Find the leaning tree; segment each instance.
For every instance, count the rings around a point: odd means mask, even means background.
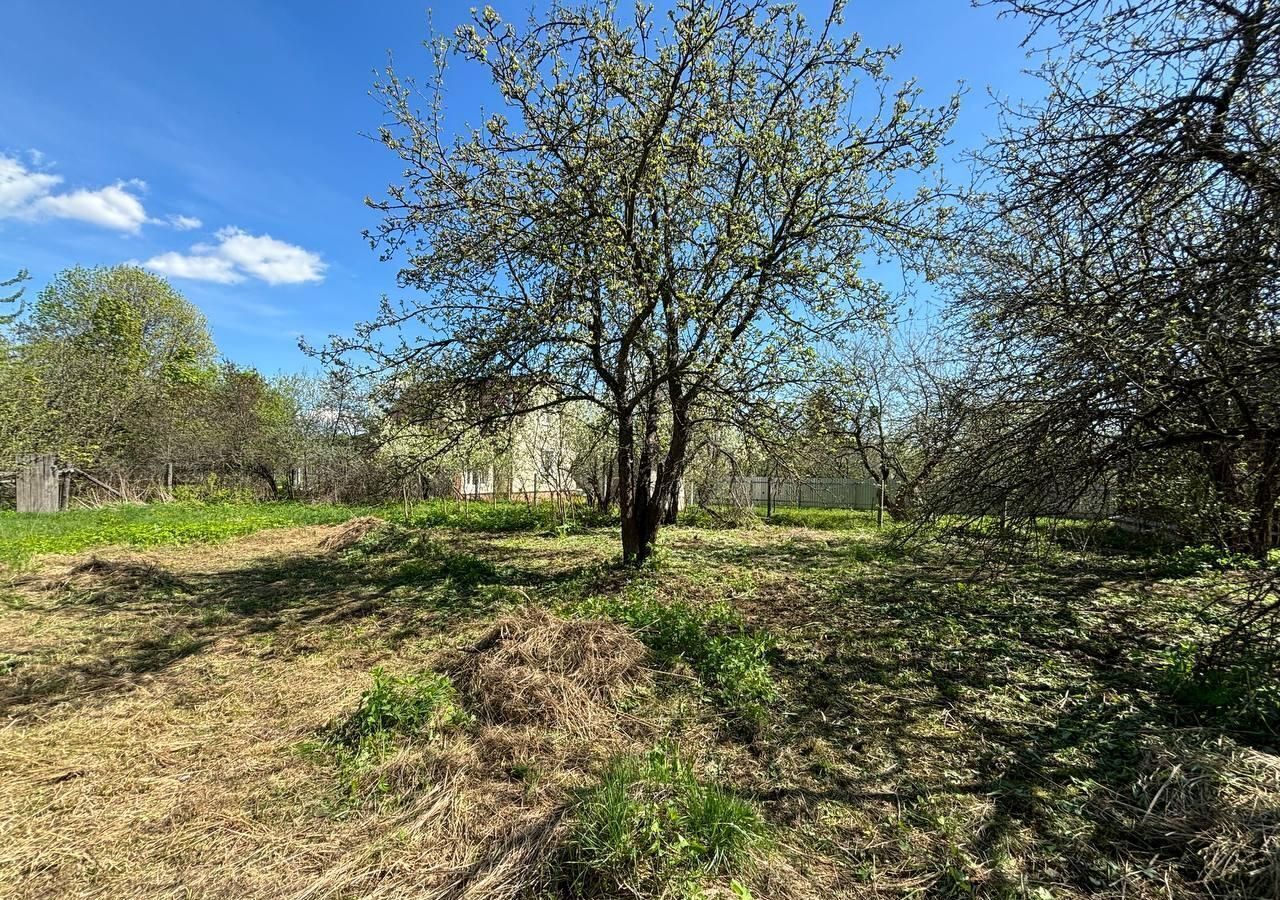
[[[390,68],[377,88],[388,118],[377,137],[404,162],[404,180],[373,205],[385,218],[368,237],[387,257],[401,260],[399,283],[416,291],[326,348],[328,361],[378,375],[391,395],[412,385],[413,411],[396,402],[398,418],[474,429],[560,403],[596,404],[613,424],[624,561],[640,565],[652,551],[664,509],[681,477],[702,410],[760,409],[762,398],[806,378],[812,360],[836,330],[875,314],[882,292],[864,280],[860,263],[870,253],[910,254],[939,231],[934,195],[921,186],[956,111],[955,101],[927,107],[913,82],[896,83],[885,73],[896,51],[864,48],[856,36],[840,36],[843,2],[815,29],[793,7],[759,0],[682,0],[661,24],[646,5],[625,16],[613,5],[553,6],[546,16],[518,29],[487,7],[452,37],[429,40],[434,70],[422,89]],[[446,124],[444,85],[447,65],[458,60],[493,85],[496,111],[453,138]]]
[[[984,155],[993,198],[981,212],[960,299],[971,333],[999,364],[981,387],[991,412],[968,449],[973,461],[945,501],[981,510],[1010,500],[1024,513],[1052,511],[1105,482],[1121,491],[1159,484],[1141,473],[1163,469],[1165,489],[1191,494],[1190,472],[1216,495],[1216,527],[1234,546],[1261,556],[1274,544],[1276,503],[1280,496],[1280,91],[1280,4],[1272,0],[996,0],[1028,20],[1035,43],[1047,52],[1044,101],[1006,109],[1004,128]]]

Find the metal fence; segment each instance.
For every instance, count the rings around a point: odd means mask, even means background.
[[[764,475],[730,479],[718,486],[714,493],[713,502],[741,506],[767,506],[772,502],[773,507],[803,507],[836,508],[869,510],[879,507],[879,487],[874,481],[843,478],[771,478]],[[889,483],[886,498],[893,495],[894,485]]]

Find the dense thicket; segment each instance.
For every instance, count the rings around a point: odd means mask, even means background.
[[[953,460],[951,488],[938,503],[987,513],[1010,501],[1026,515],[1069,508],[1083,495],[1108,490],[1128,514],[1169,523],[1191,535],[1215,537],[1260,556],[1274,545],[1276,501],[1280,491],[1280,40],[1280,12],[1273,0],[1128,0],[1122,3],[1105,0],[1009,0],[1001,5],[1030,22],[1032,41],[1047,45],[1042,103],[1005,108],[1003,130],[981,158],[991,197],[972,221],[958,297],[969,339],[996,364],[983,385],[986,414],[976,417],[964,450]]]

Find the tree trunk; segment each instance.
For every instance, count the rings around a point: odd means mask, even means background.
[[[680,508],[680,500],[683,487],[683,478],[671,478],[670,484],[665,493],[661,519],[661,524],[672,525],[677,524]]]
[[[1280,498],[1280,443],[1264,441],[1261,454],[1258,479],[1249,526],[1248,549],[1254,558],[1265,561],[1271,549],[1276,548],[1276,514],[1277,502]]]
[[[613,499],[615,462],[611,460],[606,469],[600,507],[600,511],[607,513],[613,504]]]
[[[1244,553],[1263,561],[1275,545],[1273,529],[1277,504],[1280,499],[1280,444],[1263,438],[1255,461],[1247,449],[1236,447],[1206,446],[1199,451],[1208,464],[1209,475],[1218,499],[1227,511],[1248,509],[1248,523],[1227,536],[1228,545],[1234,551]],[[1241,454],[1251,463],[1256,462],[1257,482],[1250,495],[1249,487],[1241,482],[1238,472]]]
[[[652,555],[661,521],[662,504],[666,487],[662,470],[655,477],[654,458],[658,434],[657,407],[651,400],[644,413],[644,432],[637,455],[637,439],[633,417],[629,412],[619,414],[618,468],[619,472],[619,499],[624,565],[641,567]]]

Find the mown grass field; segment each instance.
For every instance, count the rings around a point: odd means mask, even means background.
[[[865,515],[789,512],[784,524],[726,529],[685,525],[664,531],[656,564],[638,573],[617,570],[614,529],[582,519],[558,529],[545,509],[448,505],[362,510],[333,507],[169,507],[90,511],[39,520],[0,516],[0,701],[8,724],[0,730],[0,897],[797,897],[1277,897],[1280,884],[1280,771],[1270,734],[1211,702],[1193,706],[1175,678],[1187,649],[1218,626],[1203,599],[1228,572],[1188,555],[1163,558],[1074,548],[1068,539],[1001,567],[952,547],[898,546]]]

